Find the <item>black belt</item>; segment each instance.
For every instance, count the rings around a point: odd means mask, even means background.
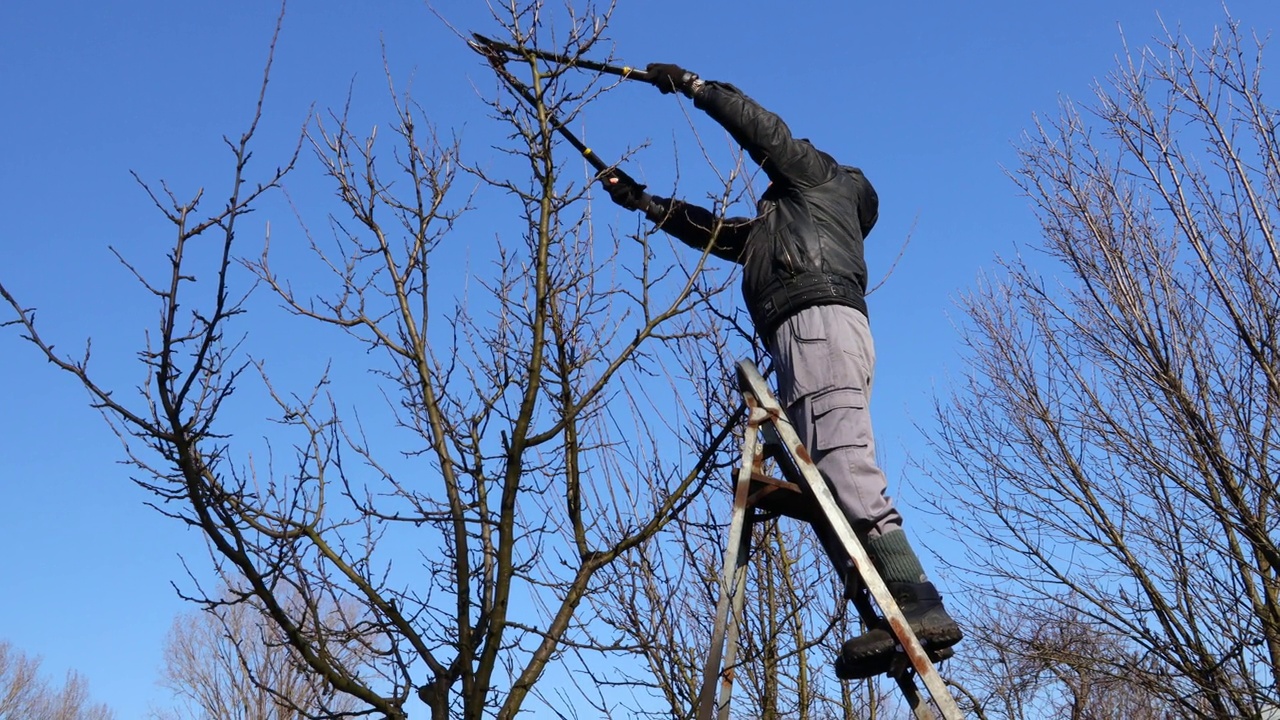
[[[753,319],[761,337],[768,338],[785,319],[806,308],[823,304],[837,304],[850,306],[866,314],[866,305],[862,290],[851,281],[841,276],[819,273],[809,273],[786,279],[774,279],[763,294],[763,300],[755,305]]]

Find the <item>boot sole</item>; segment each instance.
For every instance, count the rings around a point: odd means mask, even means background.
[[[841,657],[836,659],[835,673],[838,678],[844,680],[854,680],[865,679],[884,674],[895,674],[895,668],[901,669],[910,666],[904,653],[894,651],[850,662]],[[927,648],[926,652],[931,662],[936,663],[946,660],[954,656],[954,650],[949,646],[934,648]]]
[[[887,629],[880,627],[868,632],[877,637],[865,639],[860,648],[856,652],[850,648],[848,643],[842,648],[841,657],[852,663],[866,662],[887,654],[892,654],[899,645],[898,641]],[[956,624],[936,626],[925,626],[912,629],[918,640],[926,650],[939,650],[956,644],[963,639],[963,633]]]

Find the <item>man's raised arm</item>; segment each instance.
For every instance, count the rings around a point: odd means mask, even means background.
[[[651,64],[646,68],[654,83],[662,93],[680,92],[693,99],[695,105],[723,126],[738,143],[774,182],[782,182],[802,187],[812,187],[830,181],[838,171],[838,164],[832,157],[818,150],[806,140],[796,139],[784,121],[730,84],[700,79],[697,75],[678,66],[669,64]]]

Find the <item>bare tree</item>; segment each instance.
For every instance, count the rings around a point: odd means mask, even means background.
[[[174,693],[177,706],[153,713],[158,720],[284,720],[291,718],[349,714],[358,708],[356,701],[348,695],[337,695],[335,689],[308,668],[274,625],[250,600],[219,605],[176,617],[166,639],[160,684]],[[362,659],[350,656],[366,651],[363,646],[326,648],[346,666],[358,668]],[[285,600],[287,608],[297,603]],[[343,612],[332,607],[330,613]],[[306,615],[304,609],[295,614]]]
[[[1175,704],[1124,675],[1116,675],[1116,669],[1141,667],[1149,661],[1132,650],[1124,638],[1107,634],[1086,619],[1072,614],[1069,607],[1049,605],[1037,612],[1024,607],[996,605],[972,621],[974,649],[963,657],[966,678],[957,686],[976,717],[1030,719],[1048,717],[1084,720],[1119,718],[1130,720],[1156,720],[1180,715]]]
[[[1022,623],[974,628],[989,640],[1004,636],[1000,662],[1053,669],[1058,692],[1078,698],[1099,678],[1114,679],[1172,716],[1260,718],[1280,703],[1280,542],[1276,468],[1280,460],[1280,255],[1276,221],[1280,206],[1280,114],[1264,102],[1261,48],[1230,19],[1203,50],[1178,31],[1126,57],[1086,111],[1067,103],[1057,121],[1043,123],[1023,144],[1016,180],[1031,200],[1042,224],[1041,251],[1059,278],[1046,280],[1030,255],[1013,258],[962,302],[968,317],[969,370],[950,398],[938,401],[935,474],[946,491],[938,506],[954,520],[969,549],[959,574],[973,585],[968,597]],[[1019,717],[1018,707],[1010,700],[988,716]],[[1086,653],[1070,649],[1087,638]],[[1049,632],[1053,654],[1040,642]]]
[[[249,160],[268,85],[265,77],[254,121],[242,135],[226,140],[234,161],[225,204],[206,214],[201,191],[189,199],[139,181],[174,228],[159,275],[132,259],[126,265],[157,303],[159,319],[139,353],[141,378],[133,395],[98,384],[88,356],[63,356],[37,330],[34,312],[0,287],[17,317],[11,321],[49,360],[81,382],[128,448],[128,458],[161,513],[203,532],[218,572],[240,601],[258,607],[313,684],[355,704],[331,704],[312,715],[407,718],[419,699],[433,718],[513,718],[531,698],[572,714],[576,699],[533,692],[550,665],[575,673],[635,650],[593,634],[589,599],[606,591],[603,569],[638,552],[681,515],[706,483],[705,467],[731,429],[708,426],[688,400],[709,383],[697,358],[724,347],[719,306],[730,275],[705,271],[705,257],[650,252],[648,237],[612,237],[595,230],[587,201],[592,179],[577,154],[559,144],[554,117],[569,124],[605,88],[531,58],[515,62],[530,84],[533,104],[501,88],[489,102],[510,133],[503,151],[517,163],[463,162],[460,142],[431,126],[422,107],[394,88],[391,132],[358,132],[347,107],[311,124],[294,154],[260,177]],[[295,320],[332,331],[310,353],[366,360],[368,385],[357,387],[271,375],[267,361],[250,362],[249,289],[264,286]],[[318,223],[312,212],[324,199],[292,199],[323,279],[282,269],[267,250],[248,260],[239,249],[247,213],[263,209],[298,164],[309,147],[338,199]],[[512,4],[498,20],[509,43],[522,48],[556,39],[567,57],[597,52],[609,15],[590,6],[553,11],[533,2]],[[265,456],[233,424],[229,408],[255,386],[274,404],[275,429]],[[460,272],[457,256],[443,251],[470,242],[482,267]],[[486,216],[467,215],[478,197],[456,189],[467,176],[478,178]],[[211,609],[225,601],[197,584],[191,598]],[[703,454],[692,454],[688,438],[709,436]]]
[[[69,671],[63,686],[54,686],[40,674],[41,658],[29,656],[13,647],[9,641],[0,641],[0,720],[112,720],[116,715],[104,704],[95,704],[89,701],[87,680],[74,671]]]

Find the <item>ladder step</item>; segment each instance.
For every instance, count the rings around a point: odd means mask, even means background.
[[[752,471],[749,490],[748,506],[759,512],[771,515],[779,515],[806,522],[813,521],[815,507],[798,484]],[[735,477],[740,470],[735,468]]]

